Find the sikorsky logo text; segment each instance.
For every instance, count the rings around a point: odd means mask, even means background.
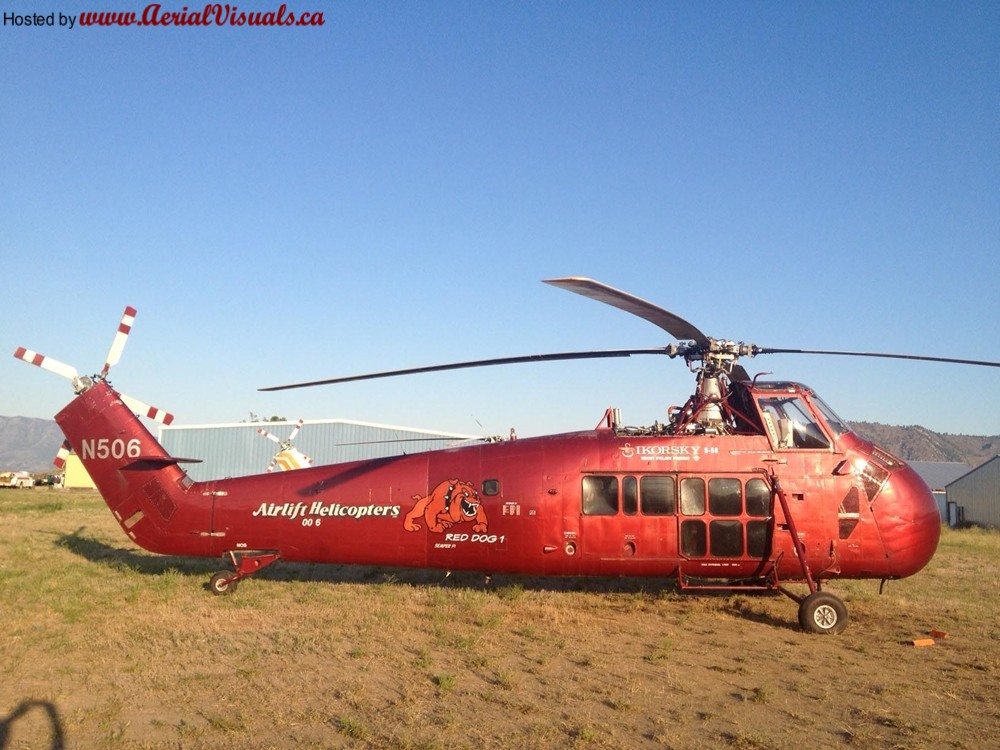
[[[637,457],[642,460],[699,460],[702,455],[717,454],[719,449],[713,446],[685,445],[645,445],[633,446],[627,443],[620,448],[621,453],[624,458],[630,458]]]
[[[302,503],[263,503],[251,515],[255,517],[266,517],[270,518],[281,517],[291,520],[308,517],[315,518],[348,518],[359,520],[369,517],[383,517],[398,518],[401,511],[400,506],[392,505],[343,505],[336,503],[327,504],[318,501],[310,504]]]

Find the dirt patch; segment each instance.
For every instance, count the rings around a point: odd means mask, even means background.
[[[0,748],[505,748],[509,747],[980,748],[1000,724],[999,533],[945,531],[941,549],[926,571],[877,595],[877,581],[830,586],[848,602],[852,624],[839,636],[814,636],[798,631],[795,603],[783,597],[679,595],[668,581],[568,581],[496,577],[487,590],[476,576],[443,577],[440,573],[299,565],[276,566],[243,583],[234,596],[211,597],[205,585],[218,562],[153,556],[131,547],[97,496],[38,493],[0,506],[1,663]],[[948,632],[926,648],[911,644],[933,630]]]

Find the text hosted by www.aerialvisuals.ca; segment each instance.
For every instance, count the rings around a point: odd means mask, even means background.
[[[140,11],[81,11],[78,17],[59,12],[18,14],[4,11],[3,26],[30,27],[58,26],[71,29],[75,27],[125,27],[129,26],[146,27],[268,27],[323,26],[325,22],[323,11],[289,11],[287,4],[282,4],[275,10],[248,10],[236,5],[217,3],[207,4],[195,11],[184,5],[179,11],[166,9],[159,3],[150,3]]]

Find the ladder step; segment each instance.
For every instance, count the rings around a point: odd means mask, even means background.
[[[678,580],[681,590],[700,590],[704,591],[715,590],[769,591],[776,590],[776,585],[774,581],[764,577],[738,580],[697,578],[679,575]]]

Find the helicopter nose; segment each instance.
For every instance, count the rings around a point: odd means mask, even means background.
[[[912,468],[904,465],[891,473],[873,505],[874,514],[885,548],[890,577],[901,578],[912,575],[922,569],[932,558],[937,548],[941,530],[941,520],[937,505],[928,487]]]

